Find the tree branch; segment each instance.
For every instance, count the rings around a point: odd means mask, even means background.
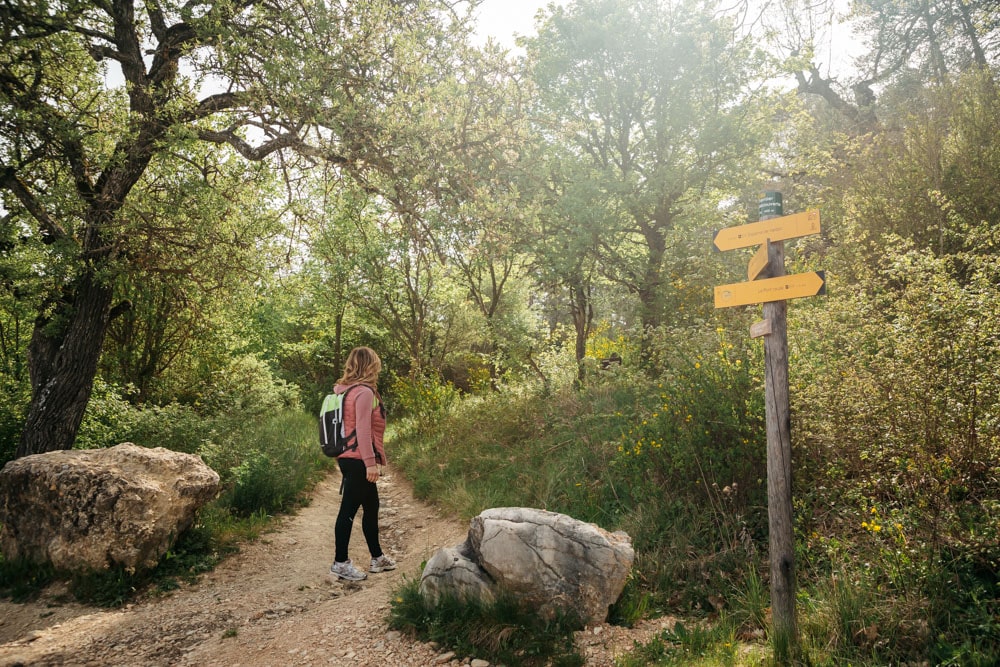
[[[259,161],[271,154],[282,149],[291,147],[298,148],[306,145],[296,133],[283,133],[258,146],[256,148],[240,137],[232,130],[217,131],[205,130],[200,130],[198,134],[200,139],[217,144],[227,144],[234,148],[237,152],[245,158],[252,161]]]
[[[0,186],[12,192],[26,209],[38,222],[42,230],[46,243],[50,243],[58,239],[67,237],[66,231],[54,220],[50,217],[41,204],[17,176],[14,169],[0,163]]]
[[[100,62],[106,58],[124,63],[124,56],[116,50],[109,46],[103,45],[91,44],[87,46],[87,51],[96,62]]]
[[[235,92],[227,92],[212,95],[200,101],[198,105],[189,115],[189,119],[194,119],[203,118],[217,112],[242,106],[248,97],[245,93]]]
[[[137,33],[137,26],[133,3],[129,0],[113,0],[111,16],[114,28],[114,34],[113,43],[118,47],[118,51],[121,55],[120,63],[124,78],[133,85],[130,91],[130,96],[133,100],[133,108],[146,106],[138,101],[146,96],[146,74],[142,56],[140,39]]]
[[[832,107],[838,111],[860,128],[865,129],[871,129],[875,123],[874,114],[869,110],[863,110],[851,104],[832,88],[831,79],[826,79],[822,77],[815,65],[810,65],[808,79],[804,71],[796,71],[797,89],[799,93],[814,94],[820,96]]]
[[[187,44],[197,39],[197,33],[189,23],[178,23],[166,29],[155,51],[154,58],[149,70],[150,80],[157,83],[175,75],[177,71],[177,66]]]
[[[163,12],[158,0],[146,0],[145,5],[150,21],[152,31],[158,40],[162,42],[166,39],[167,28]]]

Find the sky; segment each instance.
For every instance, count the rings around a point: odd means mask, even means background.
[[[484,43],[487,37],[493,37],[502,46],[510,50],[517,51],[514,41],[516,35],[535,35],[535,15],[538,10],[546,8],[551,2],[557,5],[567,5],[571,0],[483,0],[477,11],[479,26],[476,33]],[[858,53],[860,47],[850,35],[845,25],[820,39],[817,56],[820,62],[822,73],[827,74],[850,69],[852,60]],[[841,13],[846,12],[847,6],[846,0],[834,0],[831,6]]]
[[[535,33],[535,24],[534,17],[537,11],[547,6],[553,0],[484,0],[477,11],[479,17],[477,34],[484,40],[488,37],[493,37],[500,45],[511,50],[515,47],[514,40],[516,35],[526,35]],[[564,5],[567,0],[555,0],[555,4]]]

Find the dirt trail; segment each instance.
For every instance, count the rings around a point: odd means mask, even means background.
[[[469,527],[415,500],[407,481],[391,471],[379,481],[382,504],[380,519],[383,548],[400,563],[398,570],[371,575],[360,583],[340,582],[327,574],[333,551],[333,522],[339,503],[339,473],[332,474],[315,489],[310,505],[280,522],[276,529],[245,547],[198,581],[165,595],[150,596],[113,611],[68,602],[61,587],[52,587],[39,600],[22,605],[0,600],[0,667],[24,665],[111,666],[162,665],[178,666],[339,665],[382,667],[394,665],[468,665],[476,656],[450,656],[446,651],[386,628],[391,592],[406,578],[420,577],[420,565],[440,547],[462,543]],[[650,622],[632,630],[606,625],[586,629],[577,634],[577,643],[591,666],[613,665],[613,655],[631,648],[634,640],[644,641],[663,627],[663,622]],[[350,548],[354,563],[367,565],[368,557],[358,520]]]

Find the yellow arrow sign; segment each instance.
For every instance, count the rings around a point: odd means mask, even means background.
[[[805,212],[762,221],[734,227],[725,228],[717,232],[714,239],[715,250],[722,251],[747,247],[764,243],[769,240],[773,242],[819,233],[820,229],[820,215],[818,209],[812,209]]]
[[[825,272],[818,271],[715,287],[714,294],[715,308],[720,308],[769,302],[825,294]]]

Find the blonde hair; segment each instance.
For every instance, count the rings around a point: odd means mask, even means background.
[[[343,374],[337,384],[365,384],[375,389],[382,364],[380,359],[375,351],[368,347],[361,346],[351,350],[346,361]]]

